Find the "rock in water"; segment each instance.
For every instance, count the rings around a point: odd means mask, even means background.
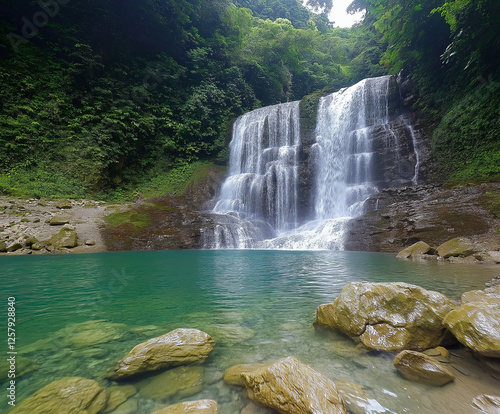
[[[481,411],[481,413],[490,414],[496,414],[500,413],[500,397],[496,396],[486,395],[483,394],[473,399],[473,406]]]
[[[445,318],[443,323],[463,345],[484,356],[491,357],[500,358],[500,301],[497,299],[490,299],[462,304],[462,305],[449,313]]]
[[[224,376],[224,381],[228,384],[239,386],[244,386],[243,379],[242,381],[241,375],[244,373],[248,373],[264,368],[269,364],[240,364],[242,365],[237,365],[230,368],[225,371]]]
[[[32,414],[36,413],[53,414],[96,414],[100,412],[105,408],[108,397],[107,392],[102,388],[95,381],[78,377],[68,377],[53,382],[44,387],[29,397],[25,399],[10,412],[10,414]]]
[[[422,241],[420,241],[408,247],[402,251],[397,255],[397,258],[411,259],[415,259],[424,258],[426,254],[427,256],[431,256],[436,254],[435,250],[429,245]]]
[[[442,258],[447,259],[451,257],[467,257],[477,253],[480,249],[475,243],[470,240],[466,238],[455,238],[444,243],[437,248],[437,252]]]
[[[194,329],[177,329],[162,336],[151,339],[134,347],[117,365],[109,377],[115,380],[120,380],[148,372],[155,371],[175,366],[192,363],[200,363],[204,361],[212,351],[215,345],[213,340],[207,333]]]
[[[433,358],[422,353],[418,352],[405,350],[397,355],[394,361],[395,366],[405,378],[411,381],[421,382],[432,385],[441,386],[446,384],[454,380],[454,375],[442,364]]]
[[[153,412],[152,414],[218,414],[219,412],[217,402],[212,400],[200,400],[194,401],[184,402],[167,407]]]
[[[242,379],[250,398],[256,402],[277,410],[281,413],[300,414],[328,413],[333,414],[347,414],[347,410],[337,391],[335,384],[325,376],[315,371],[309,366],[292,357],[289,357],[268,365],[264,368],[241,374]]]
[[[426,290],[417,286],[404,283],[381,283],[358,282],[348,284],[342,291],[339,297],[331,304],[320,305],[317,310],[315,325],[325,325],[341,332],[356,340],[360,340],[365,346],[373,349],[389,351],[398,351],[406,349],[422,350],[448,344],[451,339],[442,323],[444,318],[455,306],[452,301],[440,293]]]

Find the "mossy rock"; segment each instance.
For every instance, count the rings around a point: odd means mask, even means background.
[[[402,251],[397,255],[397,258],[411,259],[420,258],[426,255],[435,255],[436,253],[434,249],[429,245],[422,241],[420,241],[408,247]]]
[[[454,375],[442,364],[430,356],[424,354],[419,352],[405,350],[396,356],[394,361],[394,365],[403,376],[408,380],[437,386],[442,386],[454,380]]]
[[[59,200],[54,203],[55,207],[59,209],[70,209],[72,208],[72,204],[70,200],[64,199],[63,200]]]
[[[55,216],[51,218],[48,223],[52,226],[64,225],[69,223],[70,219],[67,217],[59,216]]]
[[[480,249],[478,247],[474,242],[469,239],[465,238],[456,238],[448,241],[439,246],[437,250],[438,255],[445,259],[452,257],[467,257],[479,252]]]
[[[65,225],[60,231],[60,232],[54,235],[50,238],[49,242],[55,249],[66,248],[72,248],[78,246],[78,239],[76,230],[71,226]]]

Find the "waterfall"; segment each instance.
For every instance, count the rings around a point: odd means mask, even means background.
[[[229,175],[222,187],[220,196],[214,209],[214,227],[203,231],[204,245],[210,248],[334,249],[342,249],[346,224],[350,219],[365,213],[364,204],[368,197],[389,186],[413,185],[417,183],[420,160],[415,132],[404,116],[390,109],[391,75],[377,78],[366,79],[353,86],[321,98],[318,105],[315,140],[308,153],[312,179],[310,183],[312,200],[308,217],[300,217],[298,209],[299,161],[304,155],[301,144],[299,102],[286,103],[258,109],[239,117],[234,124],[230,152]]]

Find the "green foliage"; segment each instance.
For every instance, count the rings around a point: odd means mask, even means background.
[[[486,195],[486,200],[488,207],[492,213],[495,217],[500,219],[500,193],[494,192],[487,192]]]
[[[436,157],[440,161],[437,165],[439,177],[444,180],[449,177],[452,182],[500,177],[500,142],[498,138],[500,131],[500,82],[491,82],[482,85],[459,101],[442,119],[432,138],[433,150]]]

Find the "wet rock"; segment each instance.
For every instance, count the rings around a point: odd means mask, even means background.
[[[136,385],[139,390],[139,394],[144,397],[158,400],[162,400],[176,396],[176,397],[183,398],[191,396],[201,391],[203,387],[203,377],[204,369],[200,366],[180,366],[140,381]]]
[[[500,358],[500,301],[496,299],[485,300],[465,303],[447,314],[443,322],[444,324],[462,344],[484,356],[491,357]]]
[[[462,295],[461,300],[461,304],[480,302],[496,302],[500,301],[500,286],[493,286],[482,290],[478,290],[466,292]]]
[[[242,381],[241,375],[244,373],[249,373],[265,367],[269,364],[240,364],[242,365],[237,365],[230,368],[225,371],[224,376],[224,381],[231,385],[244,386],[243,379]]]
[[[149,372],[164,369],[175,366],[192,363],[200,363],[204,361],[212,351],[215,345],[213,339],[207,334],[201,331],[194,329],[176,329],[176,330],[138,345],[131,350],[128,355],[119,362],[110,375],[110,379],[119,380]]]
[[[249,373],[243,373],[242,378],[250,399],[283,413],[298,414],[326,413],[337,414],[347,414],[347,410],[337,391],[335,384],[325,376],[315,371],[309,366],[292,357],[288,357]]]
[[[498,396],[484,395],[484,394],[477,397],[473,400],[472,406],[478,409],[483,413],[488,414],[496,414],[500,413],[500,397]]]
[[[61,225],[68,224],[70,220],[68,217],[58,216],[54,216],[49,220],[49,224],[52,226],[57,226]]]
[[[54,235],[50,238],[49,243],[56,249],[64,248],[64,247],[68,248],[72,248],[77,246],[78,242],[77,234],[75,229],[73,226],[65,225],[58,233]]]
[[[37,369],[38,369],[38,365],[32,360],[28,358],[16,355],[15,360],[15,372],[16,378],[19,378]],[[7,359],[2,359],[0,362],[0,382],[8,379],[9,370],[11,365]]]
[[[217,402],[212,400],[199,400],[197,401],[192,401],[179,403],[153,412],[152,414],[216,414],[219,412]]]
[[[113,414],[137,414],[139,408],[138,405],[138,401],[135,399],[128,399],[127,401],[122,404],[116,409],[111,413]]]
[[[424,258],[425,255],[430,256],[435,255],[436,251],[429,245],[422,241],[420,241],[407,248],[400,252],[397,256],[398,258],[411,259],[417,259]]]
[[[405,350],[397,355],[394,361],[394,365],[405,378],[411,381],[419,382],[438,386],[442,386],[454,380],[454,375],[442,364],[433,358],[422,353],[418,352]]]
[[[219,324],[207,327],[215,341],[222,344],[227,345],[232,345],[243,342],[252,338],[255,336],[255,331],[249,328],[235,324]]]
[[[445,259],[452,257],[467,257],[479,252],[480,248],[473,242],[469,239],[465,238],[456,238],[446,242],[442,244],[437,248],[437,252],[439,256]]]
[[[345,403],[348,410],[350,414],[365,414],[369,406],[373,405],[373,403],[368,396],[365,391],[363,386],[359,384],[349,381],[335,381],[336,386],[339,394],[342,398]]]
[[[278,412],[268,407],[264,407],[256,404],[252,402],[251,402],[245,406],[241,411],[240,414],[277,414]]]
[[[93,347],[100,344],[107,343],[123,338],[127,330],[127,326],[128,325],[108,322],[104,320],[95,320],[71,325],[59,331],[55,334],[55,338],[63,338],[63,342],[68,344],[71,347],[79,349]]]
[[[137,393],[137,389],[132,385],[125,385],[123,386],[114,386],[107,389],[108,395],[109,395],[106,408],[105,407],[104,413],[112,412],[118,407],[124,403],[132,396]]]
[[[96,414],[100,412],[105,408],[108,397],[107,392],[102,388],[95,381],[78,377],[68,377],[53,382],[44,387],[32,395],[25,399],[12,410],[11,409],[10,414],[31,414],[35,413],[58,414]]]
[[[369,348],[388,351],[394,351],[407,349],[422,350],[448,344],[451,339],[442,323],[443,319],[455,306],[453,302],[438,292],[428,291],[417,286],[401,283],[379,283],[360,282],[348,284],[342,291],[339,297],[331,304],[318,306],[315,324],[331,327],[362,343]]]

